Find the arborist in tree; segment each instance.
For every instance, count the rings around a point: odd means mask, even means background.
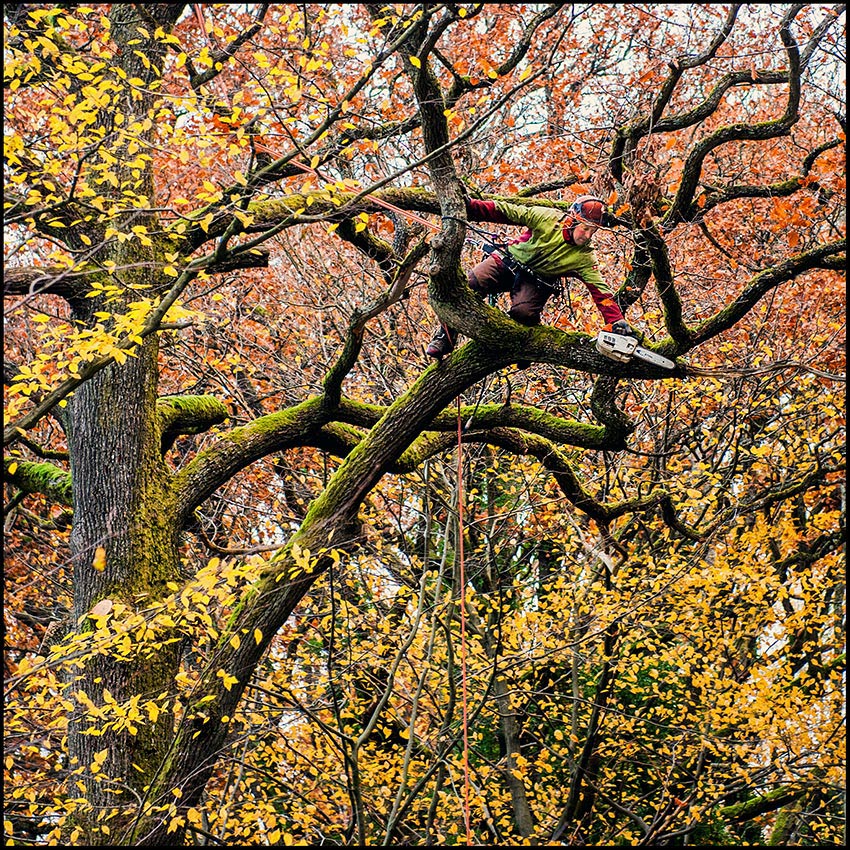
[[[589,291],[607,326],[614,333],[638,338],[639,334],[630,327],[599,272],[591,240],[599,226],[610,226],[610,216],[604,202],[594,195],[583,195],[576,199],[567,213],[548,207],[525,207],[502,201],[488,201],[466,198],[467,220],[525,226],[528,230],[507,247],[489,251],[488,256],[468,273],[469,288],[483,297],[491,293],[510,292],[511,307],[507,315],[523,325],[539,325],[542,311],[549,298],[560,290],[560,277],[579,277]],[[442,323],[434,333],[426,349],[427,356],[439,359],[453,351],[458,333]]]

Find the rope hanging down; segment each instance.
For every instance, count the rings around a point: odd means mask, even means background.
[[[460,395],[457,395],[457,533],[458,537],[457,554],[459,567],[458,578],[460,589],[461,664],[463,746],[464,796],[464,819],[467,847],[473,842],[471,835],[469,798],[470,794],[469,767],[467,668],[466,621],[466,587],[464,557],[463,494],[462,443],[462,424]]]

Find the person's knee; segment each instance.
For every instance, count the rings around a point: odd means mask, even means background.
[[[540,324],[540,311],[537,311],[527,305],[513,305],[507,313],[513,320],[521,324],[531,326]]]
[[[485,288],[478,279],[473,271],[469,271],[467,276],[469,288],[481,298],[486,296],[487,292]]]

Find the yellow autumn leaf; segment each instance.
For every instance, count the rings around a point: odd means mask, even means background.
[[[229,691],[231,689],[232,685],[238,682],[238,678],[228,675],[224,669],[219,669],[216,675],[221,678],[225,689]]]
[[[414,56],[410,56],[410,61],[413,66],[417,68],[421,68],[421,61],[418,57]]]
[[[106,564],[106,552],[105,548],[100,546],[96,548],[92,566],[96,571],[104,571]]]

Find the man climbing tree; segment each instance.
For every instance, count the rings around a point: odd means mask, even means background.
[[[832,844],[843,840],[844,596],[844,335],[845,201],[843,6],[786,4],[200,4],[13,4],[5,4],[5,261],[5,843],[21,846],[459,845],[627,845]],[[604,357],[588,333],[539,322],[549,289],[566,270],[579,274],[592,294],[576,310],[655,328],[652,352],[675,360],[674,369]],[[468,219],[517,223],[531,234],[479,271],[471,290],[462,263]],[[470,341],[426,370],[411,356],[432,313]],[[589,237],[606,223],[604,197],[627,235],[595,271]],[[512,290],[511,318],[479,297],[502,288]],[[499,372],[520,357],[540,365],[514,382]],[[507,272],[515,259],[541,278],[540,285]],[[478,179],[473,203],[462,172]]]
[[[550,207],[523,207],[504,201],[485,201],[466,198],[467,218],[474,221],[526,226],[527,230],[516,240],[504,249],[493,251],[468,273],[469,287],[481,296],[510,291],[511,307],[507,314],[523,325],[537,325],[548,298],[559,291],[561,278],[573,276],[582,280],[605,321],[616,334],[639,336],[625,320],[619,306],[599,271],[591,240],[597,229],[612,224],[612,219],[603,200],[595,195],[583,195],[576,199],[566,213]],[[441,322],[426,349],[427,356],[439,359],[453,351],[458,332]]]

